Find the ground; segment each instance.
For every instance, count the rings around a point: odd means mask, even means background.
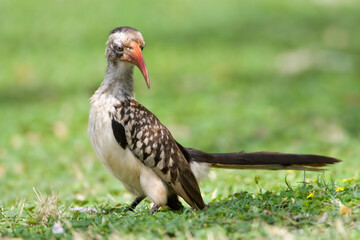
[[[157,1],[110,1],[105,2],[79,1],[17,1],[3,0],[0,4],[0,73],[0,237],[32,239],[149,238],[268,239],[280,238],[293,239],[359,239],[359,197],[360,93],[360,33],[358,29],[360,4],[354,1],[322,0],[301,2],[257,1],[183,1],[176,3]],[[208,211],[200,212],[187,207],[183,212],[172,212],[165,209],[154,215],[149,215],[149,202],[145,201],[134,212],[122,213],[133,197],[107,172],[95,156],[86,135],[89,105],[88,100],[103,79],[106,63],[104,56],[105,41],[110,30],[120,25],[128,25],[141,30],[147,44],[143,52],[150,76],[151,90],[147,89],[139,71],[135,71],[136,96],[139,101],[157,115],[182,145],[211,152],[248,151],[272,151],[321,154],[340,158],[342,162],[324,172],[211,170],[209,178],[200,183],[204,199],[209,205]]]

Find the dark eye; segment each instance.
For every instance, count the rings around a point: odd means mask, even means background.
[[[114,46],[115,50],[120,52],[123,51],[123,47],[119,46]]]
[[[141,51],[145,48],[141,46],[141,48],[140,46]]]

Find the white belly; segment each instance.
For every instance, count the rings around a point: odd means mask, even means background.
[[[98,117],[94,118],[90,112],[88,133],[91,143],[97,156],[109,172],[123,183],[126,188],[133,194],[137,196],[144,196],[140,182],[140,172],[143,164],[139,161],[127,147],[124,149],[118,144],[114,136],[111,125],[111,120],[108,114],[104,114],[102,118]]]
[[[111,105],[104,104],[94,101],[91,105],[89,118],[88,133],[90,141],[98,158],[112,175],[121,181],[127,190],[136,196],[147,196],[153,203],[160,205],[165,205],[167,201],[167,186],[156,174],[153,170],[147,167],[139,160],[135,157],[131,150],[127,147],[124,149],[119,145],[115,138],[113,133],[110,115],[111,111],[115,111],[113,101]]]

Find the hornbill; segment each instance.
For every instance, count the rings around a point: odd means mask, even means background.
[[[147,69],[142,54],[142,49],[146,46],[140,31],[130,27],[118,27],[111,31],[107,40],[105,54],[107,61],[107,66],[105,78],[90,100],[90,107],[88,131],[89,138],[97,156],[110,173],[121,181],[127,190],[131,192],[136,198],[128,209],[133,210],[146,196],[153,204],[151,213],[157,212],[160,207],[167,206],[171,209],[178,210],[183,207],[178,198],[178,195],[194,208],[202,210],[206,208],[198,184],[198,180],[205,175],[210,167],[242,169],[289,169],[319,171],[324,166],[338,162],[338,159],[323,156],[306,154],[290,154],[269,152],[239,153],[206,153],[196,149],[186,148],[181,145],[175,140],[170,132],[159,120],[155,115],[135,100],[133,78],[134,64],[139,68],[149,89],[150,85]]]

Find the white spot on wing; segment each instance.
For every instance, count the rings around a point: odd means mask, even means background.
[[[166,152],[162,151],[161,150],[160,159],[164,159],[165,155],[165,153]]]
[[[145,161],[144,159],[144,163],[148,166],[153,167],[155,164],[155,162],[153,158],[152,157],[148,157]]]
[[[140,130],[136,136],[136,138],[140,139],[142,136],[143,132],[141,131]]]
[[[147,154],[150,154],[151,152],[151,147],[149,146],[147,146],[145,150]]]
[[[162,160],[158,162],[157,166],[159,169],[163,169],[165,165],[165,162],[166,161]]]
[[[170,158],[169,161],[169,167],[173,166],[174,162],[172,158]]]

